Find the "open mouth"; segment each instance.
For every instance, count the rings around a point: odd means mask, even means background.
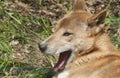
[[[71,51],[67,51],[60,53],[58,61],[54,67],[53,69],[55,72],[59,72],[63,70],[65,68],[65,64],[66,65],[69,58],[71,54]]]

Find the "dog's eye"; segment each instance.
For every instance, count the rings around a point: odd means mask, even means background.
[[[65,36],[69,36],[73,34],[69,32],[68,32],[66,32],[62,35]]]

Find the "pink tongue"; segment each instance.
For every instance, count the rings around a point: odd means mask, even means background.
[[[63,69],[64,69],[66,63],[70,54],[70,52],[62,52],[64,53],[60,53],[59,59],[57,63],[54,67],[54,71],[57,72],[62,70]]]

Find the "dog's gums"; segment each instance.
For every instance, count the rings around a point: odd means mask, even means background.
[[[63,70],[64,69],[67,62],[71,54],[71,51],[66,51],[61,53],[60,52],[59,58],[57,63],[54,67],[53,69],[55,72],[59,72]]]

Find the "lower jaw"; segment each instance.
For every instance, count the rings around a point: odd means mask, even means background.
[[[67,64],[67,62],[68,62],[71,55],[71,51],[69,51],[71,50],[60,53],[58,62],[57,63],[54,67],[53,70],[55,72],[60,72],[64,70]]]

